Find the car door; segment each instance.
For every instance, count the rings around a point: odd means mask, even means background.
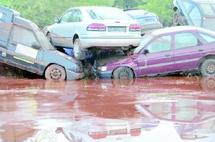
[[[144,49],[146,50],[147,49],[149,53],[145,54],[142,53],[138,58],[138,62],[139,70],[140,74],[144,76],[145,75],[153,75],[171,72],[172,70],[173,63],[172,54],[172,49],[171,51],[172,45],[172,36],[170,35],[164,35],[159,37],[158,37],[153,40],[148,44],[146,46]]]
[[[40,48],[41,46],[34,34],[33,31],[18,26],[14,26],[13,29],[11,38],[8,46],[7,47],[7,53],[8,63],[16,67],[29,71],[36,73],[37,73],[41,72],[40,67],[39,60],[38,62],[37,56],[39,56],[39,54],[42,54]]]
[[[204,55],[204,48],[202,43],[195,32],[183,32],[179,33],[176,33],[174,36],[174,50],[173,50],[174,66],[175,70],[180,71],[192,70],[192,69],[196,68],[200,58]]]
[[[80,10],[78,9],[73,9],[64,14],[60,20],[58,24],[57,22],[51,29],[52,39],[55,45],[66,47],[72,47],[73,45],[73,38],[76,33],[76,31],[81,30],[79,27],[80,27],[82,19],[82,14]]]

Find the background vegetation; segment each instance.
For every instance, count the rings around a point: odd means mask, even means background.
[[[118,7],[123,9],[132,8],[136,8],[143,9],[154,12],[158,15],[165,26],[171,25],[172,13],[172,0],[1,0],[0,5],[8,6],[9,7],[14,9],[18,11],[25,17],[33,21],[41,27],[52,24],[53,23],[55,18],[60,16],[66,10],[71,7],[80,6],[90,6],[94,5],[99,6],[113,6]]]

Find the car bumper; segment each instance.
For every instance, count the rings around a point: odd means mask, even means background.
[[[81,40],[81,44],[82,48],[98,47],[102,48],[102,47],[106,48],[107,47],[127,47],[132,46],[136,47],[139,46],[140,43],[142,38],[141,37],[137,37],[123,38],[107,37],[108,38],[94,37],[82,37]]]
[[[70,70],[67,70],[67,80],[75,80],[82,79],[84,77],[84,73],[83,72],[81,73],[77,73]]]

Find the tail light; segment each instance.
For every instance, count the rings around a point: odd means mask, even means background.
[[[141,132],[141,129],[139,128],[134,128],[136,129],[131,129],[130,132],[131,136],[140,136]]]
[[[88,31],[106,31],[106,26],[103,24],[97,23],[94,23],[90,24],[87,28]]]
[[[107,131],[102,131],[100,132],[90,132],[88,133],[91,138],[96,139],[100,139],[108,137],[107,136]]]
[[[140,26],[142,25],[136,24],[131,24],[129,27],[129,31],[134,31],[132,32],[140,31],[142,27]]]

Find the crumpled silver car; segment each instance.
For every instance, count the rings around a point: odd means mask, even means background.
[[[66,47],[73,48],[74,55],[77,59],[81,60],[85,58],[85,53],[86,49],[97,47],[102,48],[113,48],[115,47],[124,49],[122,50],[127,50],[131,47],[136,47],[140,44],[141,38],[141,27],[136,20],[134,20],[124,13],[121,9],[110,7],[75,7],[66,11],[60,19],[53,25],[49,26],[44,29],[46,34],[54,46]]]
[[[215,0],[175,0],[173,1],[174,7],[174,12],[175,10],[173,17],[173,25],[189,25],[201,27],[211,30],[215,31]]]

